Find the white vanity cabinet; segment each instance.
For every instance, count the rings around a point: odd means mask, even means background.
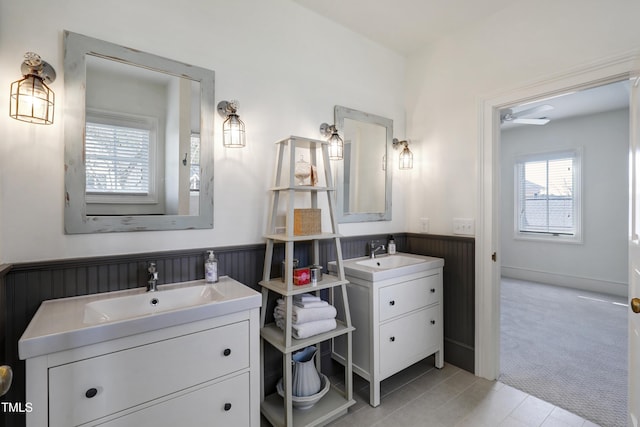
[[[33,404],[33,412],[27,415],[27,427],[108,426],[112,427],[139,426],[259,426],[259,308],[138,334],[27,359],[27,400]]]
[[[350,276],[347,268],[347,279],[350,283],[347,287],[348,298],[351,302],[352,323],[356,329],[353,333],[353,371],[370,382],[370,404],[377,407],[380,403],[380,381],[435,353],[435,366],[442,369],[444,361],[443,357],[442,270],[443,260],[434,268],[428,270],[377,281],[370,281]],[[344,348],[345,342],[339,338],[334,339],[332,357],[342,363],[345,355]]]

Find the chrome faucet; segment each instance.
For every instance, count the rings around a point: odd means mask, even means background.
[[[377,240],[372,240],[369,244],[369,255],[371,259],[374,259],[375,257],[376,252],[380,250],[385,250],[385,244],[379,245]]]
[[[156,263],[154,262],[149,262],[148,265],[149,279],[147,283],[147,292],[153,292],[157,291],[157,287],[158,273],[156,267]]]

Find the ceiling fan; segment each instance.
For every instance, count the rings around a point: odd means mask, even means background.
[[[550,119],[540,115],[544,112],[554,109],[554,107],[547,104],[527,109],[521,111],[513,112],[512,109],[505,109],[500,118],[502,123],[508,122],[521,124],[544,125],[548,123]]]

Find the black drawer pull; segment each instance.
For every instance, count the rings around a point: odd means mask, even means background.
[[[429,322],[433,325],[437,324],[436,323],[436,320],[432,320]]]
[[[395,304],[395,300],[391,300],[390,302],[389,300],[389,305],[394,306]]]
[[[435,288],[431,288],[430,291],[431,293],[435,293],[436,291],[436,289]]]
[[[96,396],[98,392],[99,391],[95,388],[90,388],[85,392],[85,396],[88,398],[92,398]]]
[[[395,340],[395,337],[393,336],[388,339],[392,342],[396,341]]]
[[[224,356],[229,356],[231,354],[231,350],[228,348],[223,351]]]
[[[225,403],[224,408],[225,411],[229,411],[231,409],[232,405],[231,403]]]

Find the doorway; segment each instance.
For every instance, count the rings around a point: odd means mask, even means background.
[[[630,78],[634,75],[639,58],[632,54],[622,56],[593,64],[579,70],[550,77],[538,83],[482,100],[480,104],[480,128],[478,152],[478,227],[476,237],[476,322],[475,371],[477,375],[490,379],[497,379],[500,371],[499,350],[500,285],[500,264],[502,253],[500,242],[499,215],[499,172],[500,151],[499,110],[544,98],[552,97],[572,91],[586,89]]]
[[[501,166],[500,207],[501,262],[500,381],[601,425],[624,426],[626,418],[627,351],[626,322],[628,199],[629,81],[622,81],[501,110],[500,159]]]

